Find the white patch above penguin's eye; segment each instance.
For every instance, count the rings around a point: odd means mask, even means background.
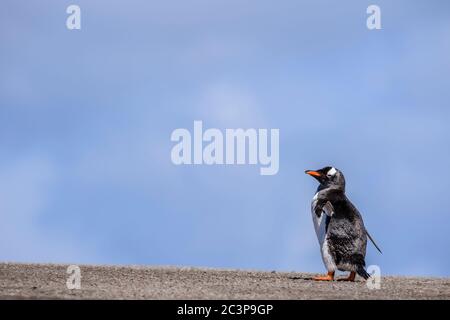
[[[330,177],[335,175],[337,171],[336,170],[334,167],[332,168],[327,172],[327,176]]]

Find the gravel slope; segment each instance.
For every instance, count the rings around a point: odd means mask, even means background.
[[[336,282],[317,282],[310,280],[312,274],[300,273],[270,272],[192,268],[129,266],[107,266],[81,265],[81,290],[67,290],[66,283],[69,276],[66,272],[69,265],[0,263],[0,299],[450,299],[450,278],[390,277],[383,277],[380,290],[369,290],[360,277],[356,283]]]

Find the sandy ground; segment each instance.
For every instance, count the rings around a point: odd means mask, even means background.
[[[67,269],[68,265],[0,263],[0,299],[450,299],[450,278],[390,277],[382,277],[380,289],[369,289],[360,277],[356,283],[338,282],[317,282],[311,280],[312,274],[301,273],[269,272],[191,268],[132,266],[108,266],[80,265],[81,275],[81,289],[68,290],[66,283],[68,278]]]

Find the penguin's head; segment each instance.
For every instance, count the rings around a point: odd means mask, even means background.
[[[344,176],[341,171],[331,166],[327,166],[319,170],[306,170],[305,173],[315,178],[320,183],[321,187],[325,188],[332,187],[338,189],[345,190],[345,180]]]

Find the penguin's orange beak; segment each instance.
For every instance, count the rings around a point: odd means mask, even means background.
[[[316,177],[320,177],[321,175],[319,172],[311,170],[306,170],[305,173],[312,176]]]

